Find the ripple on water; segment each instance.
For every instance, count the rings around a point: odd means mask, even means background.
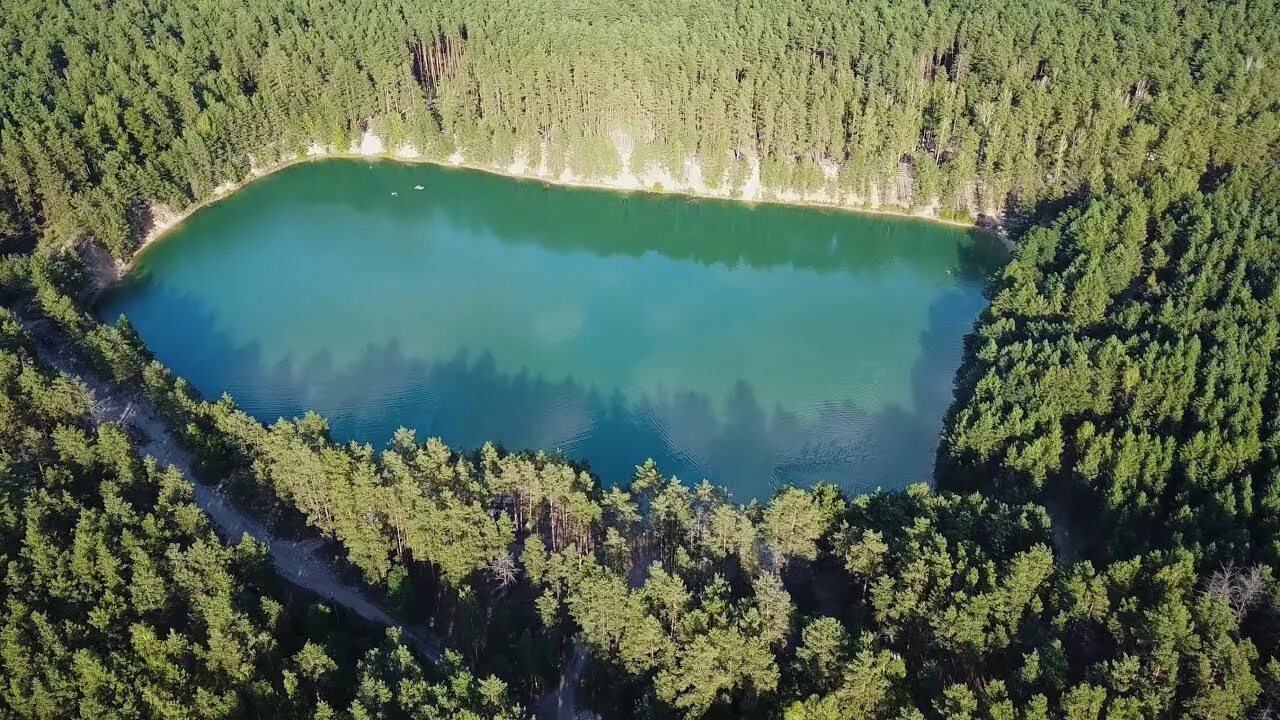
[[[964,335],[984,305],[985,278],[1003,262],[962,231],[924,223],[777,207],[567,190],[449,169],[335,161],[311,163],[274,174],[192,216],[174,236],[140,256],[131,281],[103,300],[101,316],[126,313],[158,357],[212,399],[230,390],[242,408],[267,423],[314,407],[329,419],[335,441],[358,440],[382,448],[401,425],[467,450],[493,439],[510,449],[542,448],[587,461],[606,483],[625,482],[647,457],[691,484],[704,478],[728,486],[742,499],[767,495],[781,483],[835,482],[852,489],[891,488],[928,477]]]

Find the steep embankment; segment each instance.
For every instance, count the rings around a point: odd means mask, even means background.
[[[546,146],[538,148],[538,162],[531,162],[528,151],[520,154],[510,164],[475,163],[458,151],[443,160],[427,157],[410,144],[390,149],[382,138],[366,131],[360,140],[345,150],[313,143],[303,154],[288,156],[269,166],[253,166],[245,177],[222,182],[210,191],[209,197],[180,210],[159,204],[150,205],[150,219],[134,252],[135,256],[198,210],[228,196],[257,179],[303,162],[346,157],[374,158],[409,163],[425,163],[466,168],[519,179],[535,180],[555,185],[635,192],[648,192],[754,203],[771,203],[883,215],[919,218],[957,227],[972,227],[972,223],[941,217],[936,197],[913,209],[910,172],[904,169],[900,180],[882,192],[875,189],[867,196],[835,190],[835,179],[841,169],[833,162],[822,167],[827,185],[807,192],[793,187],[773,188],[763,184],[759,157],[747,157],[748,175],[736,183],[727,169],[721,178],[708,179],[695,155],[688,156],[677,174],[653,161],[636,168],[630,138],[616,138],[617,172],[587,176],[568,166],[556,174],[548,167]],[[983,216],[983,225],[994,229],[999,239],[1010,245],[1000,228],[999,210],[990,207]],[[129,266],[121,265],[115,273],[117,277]]]

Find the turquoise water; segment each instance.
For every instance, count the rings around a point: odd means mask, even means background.
[[[964,337],[985,305],[986,280],[1005,260],[994,241],[972,232],[914,220],[557,187],[435,166],[335,160],[300,165],[268,177],[199,212],[142,255],[128,278],[99,305],[103,318],[126,314],[158,357],[210,398],[229,391],[243,408],[266,423],[314,408],[328,418],[334,438],[383,445],[400,425],[468,450],[493,439],[512,449],[541,448],[587,461],[606,483],[622,481],[647,457],[691,483],[705,478],[727,486],[741,498],[767,496],[778,483],[836,482],[850,489],[891,488],[928,478]]]

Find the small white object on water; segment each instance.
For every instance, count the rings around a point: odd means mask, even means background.
[[[398,196],[398,193],[396,192],[390,192],[391,196]]]
[[[416,185],[415,184],[414,189],[419,191],[424,189],[424,186],[420,185]]]

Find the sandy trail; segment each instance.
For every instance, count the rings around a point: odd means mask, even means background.
[[[217,533],[228,543],[237,543],[247,534],[266,547],[278,573],[289,582],[376,624],[402,627],[402,637],[432,662],[440,662],[444,644],[424,627],[405,626],[377,603],[364,595],[359,588],[345,582],[328,562],[317,555],[322,539],[288,540],[278,536],[263,523],[234,505],[217,487],[197,478],[192,456],[179,445],[168,427],[141,394],[106,381],[87,369],[65,348],[60,332],[47,321],[13,308],[25,332],[34,341],[39,359],[65,375],[82,381],[93,392],[95,399],[94,420],[133,428],[142,439],[137,444],[140,453],[152,456],[159,464],[174,466],[181,470],[193,487],[195,502],[211,521]]]
[[[561,677],[556,689],[545,694],[538,702],[535,711],[538,720],[577,720],[578,716],[576,693],[580,678],[589,656],[587,648],[580,642],[575,642],[570,652],[568,660],[563,664]]]
[[[365,596],[361,589],[344,581],[318,551],[324,542],[319,538],[290,540],[277,536],[268,526],[235,505],[217,487],[198,478],[192,456],[180,446],[170,430],[141,393],[104,380],[88,369],[67,349],[63,334],[48,321],[16,308],[10,308],[28,336],[33,340],[40,360],[68,377],[82,381],[95,395],[94,417],[97,422],[109,422],[135,430],[139,452],[152,457],[161,465],[177,466],[192,485],[194,500],[226,542],[237,543],[247,534],[266,547],[276,570],[285,580],[378,625],[401,627],[401,637],[434,664],[440,662],[446,645],[425,626],[407,626],[376,602]],[[558,687],[534,701],[536,716],[548,720],[569,720],[577,717],[576,691],[589,654],[582,644],[576,642],[564,667]]]

